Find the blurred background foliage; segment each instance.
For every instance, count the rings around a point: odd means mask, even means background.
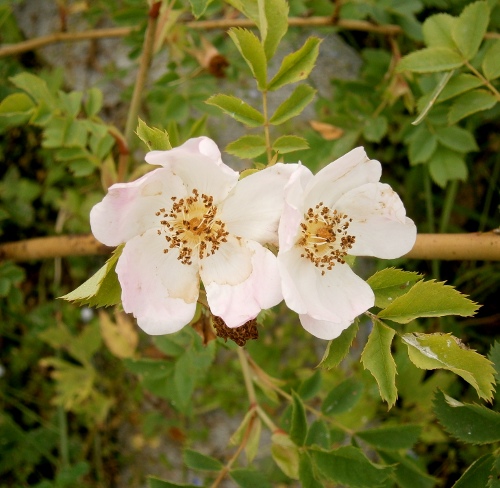
[[[201,321],[173,336],[146,337],[121,310],[80,308],[55,299],[79,285],[101,266],[104,258],[93,256],[18,263],[0,262],[0,487],[144,487],[148,474],[199,485],[211,479],[210,471],[192,471],[191,448],[220,459],[228,458],[228,440],[243,419],[246,394],[233,344],[217,340],[204,345],[207,332]],[[396,70],[400,57],[425,47],[422,25],[430,16],[443,12],[457,17],[470,2],[466,0],[341,0],[290,0],[290,16],[306,19],[320,16],[400,27],[396,33],[313,26],[290,27],[281,49],[285,55],[312,34],[323,39],[320,59],[309,82],[318,92],[313,105],[298,118],[273,128],[275,137],[293,132],[305,138],[310,148],[282,156],[286,162],[301,161],[315,171],[359,144],[383,164],[383,177],[401,196],[420,232],[476,232],[499,228],[500,103],[449,118],[457,96],[477,87],[465,68],[455,74],[420,125],[411,125],[425,106],[442,74]],[[2,47],[44,34],[121,27],[132,28],[117,39],[83,41],[5,55],[0,58],[0,238],[2,243],[49,235],[89,233],[89,209],[101,199],[108,186],[122,178],[132,179],[144,173],[143,155],[147,149],[137,137],[127,142],[122,135],[143,45],[149,7],[144,0],[52,0],[41,5],[33,0],[4,0],[0,2],[0,40]],[[316,369],[327,344],[310,337],[283,306],[261,317],[260,339],[245,346],[256,364],[266,369],[261,377],[254,370],[259,400],[269,414],[288,431],[294,403],[276,391],[297,392],[301,400],[324,412],[309,428],[310,442],[326,448],[345,445],[348,438],[385,466],[399,463],[383,486],[413,487],[452,486],[475,460],[491,453],[491,445],[481,446],[450,435],[437,420],[444,400],[435,394],[437,387],[463,402],[478,402],[473,389],[449,372],[419,370],[409,361],[404,344],[394,343],[399,399],[390,412],[381,401],[375,380],[358,361],[369,329],[363,321],[351,352],[337,369]],[[236,8],[220,0],[183,2],[163,2],[169,14],[160,16],[153,62],[140,113],[149,126],[167,130],[173,147],[194,136],[208,135],[224,146],[246,132],[204,101],[218,92],[244,97],[250,104],[257,96],[250,72],[223,29],[198,29],[188,22],[211,20],[239,18]],[[418,321],[401,328],[405,331],[452,332],[481,354],[489,354],[498,329],[499,264],[490,262],[420,262],[399,260],[388,263],[451,283],[483,306],[474,318]],[[264,452],[271,440],[263,435],[260,452],[255,446],[246,453],[273,486],[296,486]],[[408,426],[395,432],[402,445],[394,450],[389,431],[375,439],[362,431],[379,427]],[[489,49],[498,50],[498,37],[484,41],[472,63],[478,70]],[[499,32],[500,2],[490,1],[488,32]],[[360,259],[359,272],[367,276],[388,264]],[[232,153],[223,156],[236,170],[249,167],[249,161]],[[119,161],[131,157],[126,171]],[[491,81],[498,90],[498,76]]]

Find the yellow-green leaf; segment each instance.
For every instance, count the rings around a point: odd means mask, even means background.
[[[489,23],[489,17],[490,13],[488,5],[486,1],[477,1],[477,2],[467,5],[462,12],[453,26],[452,31],[452,36],[455,43],[465,58],[469,60],[475,56],[483,39],[485,33]]]
[[[313,99],[316,93],[315,89],[308,85],[303,84],[296,87],[292,94],[277,108],[270,120],[270,123],[274,125],[280,125],[291,118],[300,114]]]
[[[419,73],[426,73],[443,71],[447,71],[458,68],[465,62],[460,54],[455,50],[445,47],[429,47],[413,52],[403,57],[397,67],[397,71],[409,71]]]
[[[264,116],[258,111],[242,100],[234,96],[218,94],[209,98],[206,102],[207,104],[215,106],[221,109],[226,114],[248,126],[253,127],[263,126],[264,122]]]
[[[407,293],[410,288],[416,282],[422,279],[422,275],[416,272],[409,272],[394,268],[387,268],[377,272],[368,279],[367,282],[375,293],[375,304],[377,307],[384,308],[388,306],[398,297]]]

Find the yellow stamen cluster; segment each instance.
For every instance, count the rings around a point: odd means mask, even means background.
[[[154,214],[161,218],[160,223],[163,227],[164,236],[169,246],[164,249],[164,253],[168,253],[170,249],[179,249],[178,259],[184,264],[188,265],[192,264],[193,253],[197,253],[198,258],[202,259],[214,254],[223,242],[227,242],[228,233],[225,229],[225,225],[221,220],[216,218],[217,208],[213,203],[213,197],[204,194],[200,195],[198,189],[192,189],[192,195],[185,198],[172,197],[172,208],[167,212],[165,208],[161,208]],[[162,235],[162,230],[158,230],[158,235]]]
[[[347,230],[352,219],[340,212],[330,209],[321,202],[313,208],[309,208],[304,216],[304,221],[300,224],[301,230],[301,236],[297,243],[302,249],[301,257],[308,259],[318,268],[324,268],[321,275],[325,275],[325,270],[332,270],[336,263],[345,264],[344,258],[352,247],[355,241],[355,237],[349,234]]]

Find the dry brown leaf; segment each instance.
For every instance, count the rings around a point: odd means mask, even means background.
[[[336,140],[343,136],[344,130],[331,124],[326,123],[314,120],[309,121],[309,123],[312,128],[317,132],[326,140]]]
[[[128,316],[123,312],[115,312],[116,324],[111,318],[109,314],[104,310],[100,310],[99,313],[101,333],[104,342],[112,354],[120,358],[130,358],[134,356],[138,343],[139,338],[137,329]]]

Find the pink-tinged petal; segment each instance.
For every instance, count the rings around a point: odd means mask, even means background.
[[[184,265],[177,258],[179,252],[175,249],[170,249],[164,254],[167,242],[153,229],[133,238],[127,242],[118,261],[116,270],[122,289],[122,303],[125,311],[134,315],[137,319],[139,326],[149,334],[163,334],[176,332],[189,322],[194,315],[199,291],[199,280],[198,269],[196,265]]]
[[[326,274],[322,275],[322,269],[318,268],[306,258],[300,257],[300,249],[292,249],[291,251],[278,254],[278,263],[282,280],[283,295],[288,307],[302,315],[308,315],[318,320],[339,323],[351,322],[356,317],[374,305],[374,294],[368,284],[355,274],[347,264],[336,264],[332,270],[324,270]]]
[[[204,137],[191,139],[182,145],[167,151],[152,151],[146,154],[145,159],[147,163],[161,165],[169,169],[183,180],[189,195],[193,189],[197,189],[199,193],[214,197],[215,204],[223,200],[238,181],[239,174],[223,163],[220,157],[220,152],[216,145],[211,139]]]
[[[244,178],[237,183],[222,205],[220,215],[230,233],[239,236],[262,243],[278,244],[278,224],[283,209],[284,197],[284,189],[292,173],[298,169],[298,164],[283,164],[279,163]]]
[[[399,257],[410,251],[414,245],[416,238],[416,227],[412,220],[406,217],[406,211],[400,198],[388,184],[376,183],[362,186],[345,194],[337,203],[335,208],[353,219],[349,226],[348,233],[355,236],[356,240],[349,254],[361,256],[374,256],[379,258],[390,259]]]
[[[205,286],[210,309],[213,314],[222,318],[228,327],[238,327],[257,316],[260,311],[277,305],[282,299],[280,280],[276,258],[269,250],[254,242],[249,241],[248,246],[254,253],[251,260],[252,272],[246,280],[235,286],[218,284],[213,282]]]
[[[369,159],[362,147],[358,147],[328,165],[317,173],[314,178],[307,186],[305,190],[305,204],[306,208],[314,208],[315,205],[321,202],[328,207],[332,207],[341,196],[347,192],[359,186],[369,183],[379,182],[381,174],[381,165],[378,161]]]
[[[155,213],[161,208],[170,208],[172,196],[184,197],[186,191],[182,181],[169,170],[161,168],[151,172],[132,182],[115,184],[110,187],[107,194],[102,201],[94,206],[90,213],[90,221],[92,233],[101,242],[109,246],[115,246],[127,241],[133,237],[159,225],[159,220]]]
[[[205,287],[214,282],[220,285],[237,285],[248,279],[252,271],[252,257],[254,250],[248,245],[248,241],[228,234],[227,241],[221,243],[215,253],[200,260],[200,274]]]
[[[323,321],[315,319],[308,315],[299,315],[300,322],[304,329],[319,339],[330,340],[337,338],[340,334],[352,324],[352,321],[336,322]]]
[[[285,188],[284,195],[285,200],[283,210],[278,229],[280,251],[287,251],[293,247],[296,241],[301,223],[304,217],[303,198],[303,189],[306,185],[313,177],[311,171],[306,167],[299,165],[296,171],[293,172]]]

